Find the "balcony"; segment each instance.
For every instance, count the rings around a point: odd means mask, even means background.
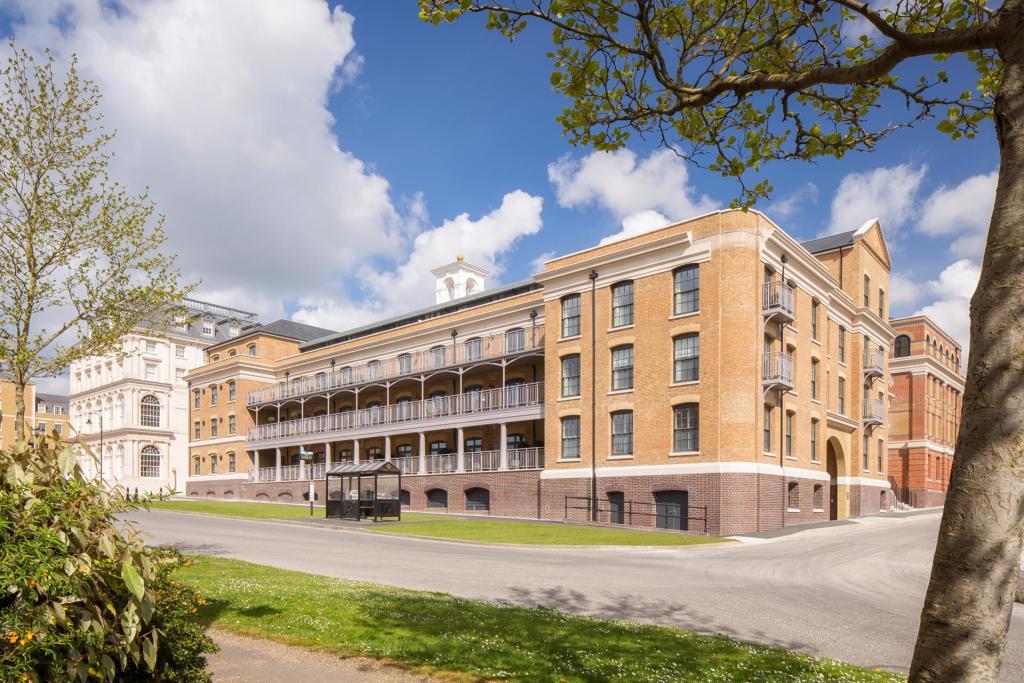
[[[491,423],[500,418],[506,421],[538,419],[543,415],[544,382],[471,392],[436,398],[392,404],[378,407],[260,425],[249,430],[247,437],[251,448],[297,445],[318,441],[380,436],[432,428],[445,428]]]
[[[762,316],[769,321],[774,319],[784,324],[794,321],[793,307],[794,289],[781,281],[771,281],[763,284],[762,291]]]
[[[874,377],[881,377],[884,373],[884,353],[879,349],[873,350],[869,349],[865,349],[863,355],[863,373],[866,379]]]
[[[764,389],[793,389],[793,360],[791,355],[782,353],[768,353],[763,356],[762,365],[762,384]]]
[[[501,450],[464,452],[464,472],[480,472],[539,469],[544,468],[544,450],[542,446],[507,450],[507,468],[501,468]],[[325,479],[326,463],[306,464],[281,466],[278,479],[278,470],[274,467],[255,468],[249,472],[249,483],[300,481]],[[404,477],[425,474],[445,474],[458,473],[458,454],[431,454],[425,457],[426,472],[419,472],[419,457],[415,456],[393,458],[392,462],[398,467]]]
[[[436,371],[472,363],[534,352],[544,348],[544,335],[542,329],[537,327],[536,331],[523,329],[514,334],[500,334],[466,340],[454,346],[450,343],[414,353],[401,354],[397,356],[375,360],[359,365],[327,369],[312,376],[297,378],[250,392],[247,396],[247,405],[251,407],[266,403],[340,389],[347,387]]]
[[[865,426],[873,426],[884,424],[883,415],[883,401],[880,399],[863,399],[862,404],[862,421]]]

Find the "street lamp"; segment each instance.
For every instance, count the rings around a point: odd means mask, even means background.
[[[103,448],[104,444],[104,425],[102,412],[87,413],[86,426],[92,427],[92,416],[97,416],[98,418],[99,433],[100,437],[99,444],[99,476],[101,487],[104,482],[103,468],[104,456],[104,452]]]

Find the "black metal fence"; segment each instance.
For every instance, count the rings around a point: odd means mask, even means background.
[[[616,501],[599,498],[596,502],[596,521],[594,515],[594,502],[590,497],[576,496],[566,496],[564,514],[565,520],[590,521],[605,524],[664,529],[707,535],[707,506],[678,505],[627,500]]]

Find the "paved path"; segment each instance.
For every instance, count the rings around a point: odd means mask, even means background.
[[[215,518],[154,510],[133,514],[154,543],[173,543],[184,550],[212,554],[306,572],[417,589],[437,590],[471,598],[505,600],[524,605],[542,605],[566,611],[661,624],[767,643],[866,666],[905,670],[909,666],[938,526],[938,514],[899,518],[870,518],[856,524],[807,531],[771,540],[676,549],[547,549],[460,544],[236,518]],[[1018,604],[1012,617],[1004,680],[1024,679],[1024,612]]]
[[[430,683],[433,679],[415,675],[396,667],[390,667],[371,660],[359,658],[344,658],[260,639],[250,638],[212,629],[211,633],[221,652],[208,656],[209,668],[216,683],[280,683],[285,680],[300,683]]]

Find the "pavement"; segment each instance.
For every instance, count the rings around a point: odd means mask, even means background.
[[[939,523],[939,514],[871,518],[751,542],[676,548],[555,548],[466,544],[328,528],[224,517],[212,518],[155,509],[130,515],[143,529],[151,543],[176,545],[184,551],[205,553],[321,575],[533,606],[543,606],[575,613],[666,625],[774,645],[856,664],[906,672],[910,663]],[[1012,616],[1002,680],[1012,681],[1024,679],[1024,606],[1016,605]]]

